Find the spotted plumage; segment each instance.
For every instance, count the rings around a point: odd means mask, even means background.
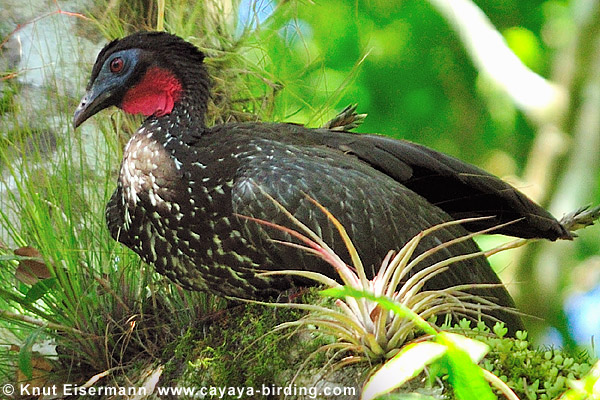
[[[270,199],[275,199],[328,243],[345,261],[350,259],[344,244],[332,223],[307,199],[308,195],[327,208],[346,228],[366,266],[368,275],[373,277],[388,250],[401,248],[411,237],[426,228],[456,218],[487,216],[491,219],[449,227],[424,238],[417,250],[417,254],[475,230],[515,220],[498,232],[522,237],[571,238],[571,234],[546,212],[509,185],[479,169],[419,145],[374,135],[362,135],[325,129],[309,129],[293,124],[248,123],[206,127],[204,121],[210,81],[202,64],[203,54],[182,39],[165,33],[138,33],[110,43],[98,55],[86,93],[74,116],[75,127],[97,112],[112,105],[148,116],[126,146],[116,189],[107,206],[106,215],[110,232],[115,239],[129,247],[160,272],[188,289],[244,298],[266,298],[299,282],[288,276],[260,276],[261,271],[292,269],[317,271],[336,278],[331,266],[314,256],[270,239],[291,240],[286,234],[241,217],[248,216],[291,227],[292,223]],[[485,259],[479,257],[459,262],[427,283],[428,289],[475,283],[501,283]],[[449,257],[480,251],[474,242],[469,239],[439,251],[417,266],[416,270]],[[515,306],[502,285],[478,291],[502,306]],[[512,331],[523,326],[516,315],[499,311],[495,315],[508,323]]]

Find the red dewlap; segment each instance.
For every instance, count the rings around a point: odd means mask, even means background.
[[[156,67],[151,67],[146,73],[141,81],[136,85],[127,91],[121,103],[121,107],[125,112],[133,114],[142,114],[146,116],[153,115],[159,117],[168,114],[172,111],[175,102],[179,100],[182,90],[181,82],[170,71]]]

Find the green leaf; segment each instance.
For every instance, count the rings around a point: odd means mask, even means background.
[[[515,333],[516,338],[522,341],[523,341],[527,340],[527,335],[528,335],[527,331],[520,331],[520,330]]]
[[[422,372],[425,367],[443,356],[446,352],[446,346],[438,343],[430,342],[421,342],[407,345],[395,356],[384,364],[378,371],[374,373],[364,385],[361,398],[363,400],[369,400],[388,393],[402,385]]]
[[[536,35],[531,31],[522,27],[512,27],[502,33],[503,34],[508,45],[524,64],[533,70],[537,70],[540,68],[542,61],[542,54],[541,45]]]
[[[482,342],[468,338],[462,335],[448,332],[440,332],[436,337],[444,344],[449,341],[460,350],[468,354],[473,364],[479,363],[491,348],[486,344]]]
[[[32,353],[32,347],[40,333],[45,329],[41,327],[32,332],[27,338],[24,343],[19,352],[18,361],[18,368],[28,379],[32,379],[33,374]]]
[[[42,297],[56,286],[57,282],[57,278],[53,277],[40,281],[35,284],[28,290],[23,302],[27,304],[30,304],[36,301]]]
[[[501,338],[505,337],[508,332],[508,328],[501,322],[497,322],[494,326],[493,328],[493,332],[500,338]]]
[[[458,335],[442,332],[437,335],[436,339],[440,344],[444,344],[447,350],[444,360],[447,364],[449,371],[449,380],[453,388],[457,399],[462,400],[497,400],[484,376],[482,370],[476,363],[484,356],[487,351],[487,345]]]

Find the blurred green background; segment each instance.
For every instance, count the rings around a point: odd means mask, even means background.
[[[508,172],[519,173],[526,161],[536,130],[515,108],[509,99],[483,79],[479,79],[477,71],[456,34],[441,15],[426,1],[343,1],[327,0],[313,4],[305,3],[296,7],[294,16],[278,14],[268,26],[281,25],[285,33],[277,36],[264,34],[269,56],[282,58],[273,63],[279,67],[275,74],[287,80],[290,75],[296,77],[302,98],[297,107],[306,102],[316,106],[327,102],[331,93],[343,85],[344,91],[333,104],[337,109],[351,103],[358,103],[360,111],[370,115],[359,131],[383,133],[391,136],[420,142],[481,165],[486,163],[499,151],[509,154],[514,164],[506,167]],[[553,48],[541,38],[547,15],[553,8],[558,13],[568,13],[566,2],[520,1],[479,1],[479,5],[508,40],[511,47],[531,69],[545,76],[551,72]],[[274,8],[266,1],[248,2],[265,15]],[[283,90],[281,101],[293,102]],[[302,117],[290,118],[301,121]]]

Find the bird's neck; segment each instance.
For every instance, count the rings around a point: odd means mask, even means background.
[[[151,115],[143,125],[159,125],[162,131],[167,131],[172,135],[177,136],[186,132],[205,128],[205,122],[208,102],[210,95],[210,79],[204,66],[192,65],[181,65],[178,67],[179,75],[174,75],[155,67],[155,70],[163,71],[163,75],[154,73],[152,81],[160,83],[161,90],[148,90],[148,92],[161,94],[165,98],[171,99],[171,106],[162,108],[145,115]],[[151,104],[166,104],[170,102],[158,100]],[[156,76],[163,78],[161,82]]]
[[[201,93],[186,93],[174,106],[172,112],[164,117],[179,126],[204,128],[206,123],[206,117],[208,96]]]
[[[143,126],[148,129],[167,137],[173,136],[185,141],[187,135],[198,135],[206,126],[206,116],[208,97],[208,92],[200,92],[196,91],[185,91],[181,97],[174,105],[170,113],[159,116],[151,116],[144,121]]]

